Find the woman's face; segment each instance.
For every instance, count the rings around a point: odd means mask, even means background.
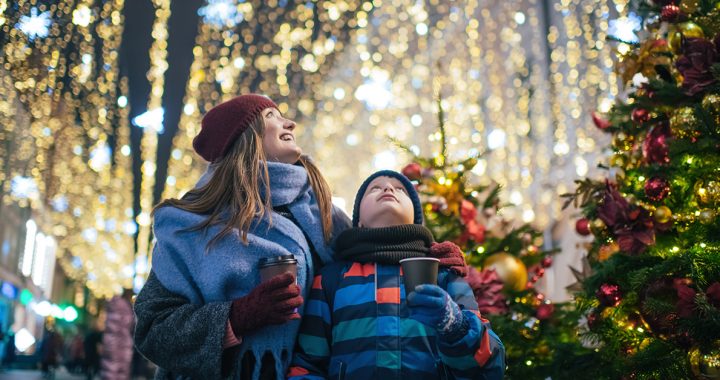
[[[261,111],[265,126],[262,141],[263,147],[267,160],[272,161],[290,164],[296,163],[302,154],[302,150],[296,143],[294,132],[296,125],[294,121],[284,118],[278,109],[274,108],[267,108]]]

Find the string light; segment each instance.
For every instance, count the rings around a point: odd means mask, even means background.
[[[596,147],[605,137],[591,129],[587,104],[598,104],[617,95],[616,77],[612,72],[611,46],[606,41],[609,18],[619,16],[615,11],[624,1],[575,0],[553,3],[545,21],[544,3],[533,0],[499,2],[471,1],[456,4],[394,0],[375,4],[370,23],[358,31],[346,50],[315,92],[317,111],[299,119],[300,124],[315,125],[299,139],[304,149],[314,157],[339,196],[350,199],[362,178],[377,169],[376,162],[388,157],[389,135],[432,155],[440,155],[433,82],[438,82],[445,113],[450,159],[462,159],[473,152],[486,151],[473,170],[480,183],[498,182],[506,188],[501,196],[506,203],[510,194],[521,194],[522,202],[506,213],[510,219],[532,221],[541,229],[560,216],[561,201],[557,194],[568,191],[577,172],[588,173],[599,159]],[[397,169],[409,159],[398,152],[395,160]],[[537,32],[548,21],[548,35]]]
[[[316,89],[323,84],[333,62],[342,65],[335,56],[346,48],[350,37],[360,32],[367,23],[368,14],[379,1],[350,1],[282,2],[272,0],[264,3],[245,2],[234,5],[232,22],[215,19],[215,7],[227,7],[224,1],[210,2],[200,10],[203,17],[193,51],[194,57],[186,90],[185,104],[173,143],[163,198],[178,197],[191,188],[205,169],[206,164],[192,150],[192,140],[199,131],[201,118],[211,107],[238,94],[252,92],[265,94],[276,101],[281,112],[293,119],[315,114],[322,105],[317,103],[314,96]],[[316,128],[315,122],[307,122],[307,129],[302,124],[298,131],[306,136],[306,141],[300,142],[305,149],[312,153],[312,145],[307,138]],[[347,98],[353,93],[352,89],[341,86],[333,89],[332,96]],[[282,20],[276,28],[264,27],[269,20]],[[359,143],[356,139],[350,137],[349,141]],[[317,142],[318,147],[325,143]]]
[[[150,50],[150,69],[147,76],[151,84],[151,88],[147,108],[147,113],[135,119],[135,124],[144,128],[141,140],[141,158],[143,162],[141,169],[140,204],[140,214],[135,218],[138,226],[136,269],[134,286],[138,287],[147,276],[146,270],[136,270],[148,268],[143,264],[149,261],[149,249],[151,229],[151,222],[150,217],[154,201],[153,196],[155,180],[158,133],[162,132],[163,111],[162,106],[162,98],[164,87],[164,74],[168,66],[167,57],[167,46],[168,32],[167,25],[170,15],[171,0],[154,0],[155,12],[156,17],[152,29],[153,43]]]
[[[0,62],[3,72],[0,88],[0,121],[4,127],[0,131],[0,181],[3,191],[2,202],[32,208],[39,230],[57,243],[56,255],[59,263],[71,278],[85,280],[91,272],[93,278],[87,281],[88,288],[97,296],[105,297],[117,293],[125,280],[118,275],[121,262],[132,262],[133,238],[117,227],[131,219],[123,213],[132,203],[131,185],[132,180],[129,157],[119,155],[119,149],[109,143],[127,144],[127,138],[122,137],[124,114],[117,109],[118,85],[117,54],[122,33],[123,0],[116,0],[100,3],[84,0],[73,3],[44,4],[20,0],[8,9],[6,2],[1,1],[3,37]],[[115,263],[107,259],[107,252],[116,252]],[[71,46],[75,54],[65,54]]]

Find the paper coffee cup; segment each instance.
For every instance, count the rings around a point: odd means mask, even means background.
[[[419,257],[415,258],[410,258],[399,260],[403,271],[403,277],[406,294],[407,295],[414,291],[416,286],[424,284],[429,284],[436,285],[438,275],[439,259],[428,257]]]
[[[290,272],[297,277],[297,261],[293,255],[281,255],[279,256],[259,259],[258,268],[260,272],[260,276],[261,282],[265,282],[273,277],[286,272]]]

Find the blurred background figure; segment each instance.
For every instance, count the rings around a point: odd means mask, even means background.
[[[68,349],[68,355],[66,367],[70,373],[80,374],[85,372],[85,357],[84,336],[84,332],[81,328],[70,342]]]
[[[100,348],[103,337],[102,332],[97,321],[91,325],[89,330],[83,340],[85,361],[85,372],[87,380],[91,380],[99,373],[100,367]]]
[[[101,378],[107,380],[127,380],[131,378],[131,364],[133,356],[133,341],[132,337],[134,326],[134,315],[132,307],[132,296],[133,294],[131,289],[125,289],[122,294],[114,296],[106,305],[106,322],[102,340],[101,367]]]
[[[5,370],[11,368],[16,356],[15,347],[15,336],[13,332],[9,330],[5,337],[5,343],[3,347],[2,359],[0,363],[0,370]]]
[[[54,320],[49,318],[46,322],[42,340],[40,341],[39,350],[38,348],[43,377],[53,379],[56,368],[60,364],[63,348],[63,339],[62,337],[55,328]]]

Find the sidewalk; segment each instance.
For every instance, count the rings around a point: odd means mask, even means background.
[[[12,370],[0,372],[0,380],[39,380],[43,379],[41,371],[37,370]],[[81,375],[76,375],[68,373],[65,368],[61,368],[55,372],[54,380],[82,380],[86,378]]]

